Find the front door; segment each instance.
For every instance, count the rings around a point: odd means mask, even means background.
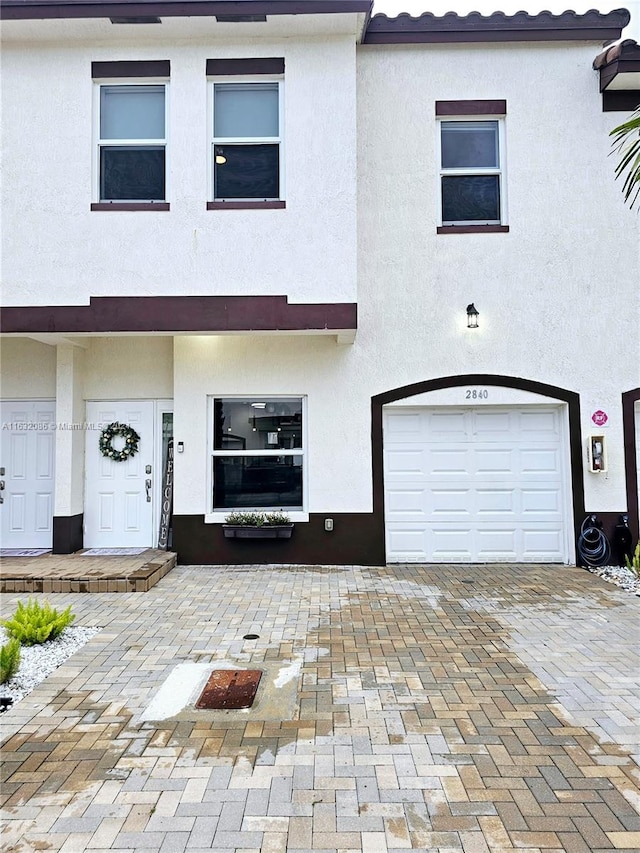
[[[0,432],[0,489],[1,547],[5,549],[51,548],[54,491],[55,427],[55,403],[51,401],[24,401],[1,402],[0,406],[2,425]]]
[[[119,402],[87,402],[87,421],[98,428],[87,430],[85,465],[86,476],[85,487],[84,544],[86,548],[129,547],[151,547],[154,543],[153,505],[152,498],[154,483],[154,401],[123,401]],[[138,453],[124,461],[116,461],[103,455],[99,447],[101,429],[115,422],[132,427],[140,437]],[[111,444],[117,451],[124,446],[124,440],[117,435]]]

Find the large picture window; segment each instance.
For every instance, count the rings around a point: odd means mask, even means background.
[[[138,201],[143,202],[164,201],[166,196],[166,105],[166,88],[164,84],[144,85],[105,85],[100,85],[99,114],[99,197],[101,202],[119,201],[128,202]]]
[[[502,223],[504,214],[502,186],[502,126],[500,120],[442,120],[440,124],[440,167],[441,219],[442,225],[497,225]]]
[[[303,400],[299,398],[256,398],[215,398],[212,402],[213,449],[212,454],[212,511],[242,509],[303,510],[304,448]]]
[[[260,201],[280,200],[282,191],[281,160],[281,81],[246,82],[214,82],[213,87],[213,129],[211,154],[213,178],[213,200]]]

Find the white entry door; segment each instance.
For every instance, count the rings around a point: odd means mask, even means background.
[[[387,554],[388,562],[567,562],[568,556],[568,531],[570,524],[567,495],[568,448],[564,436],[562,408],[547,406],[506,406],[499,408],[388,408],[385,412],[384,442],[385,454],[385,502]]]
[[[87,422],[104,427],[115,421],[131,427],[140,435],[139,450],[133,457],[121,462],[103,456],[99,448],[100,428],[87,430],[85,461],[85,483],[84,548],[129,547],[151,547],[153,543],[153,490],[155,486],[153,466],[155,461],[154,444],[154,401],[87,402]],[[120,449],[124,444],[123,439],[117,436],[113,441],[114,449]]]
[[[4,487],[0,489],[1,547],[14,549],[25,548],[52,548],[55,442],[55,403],[51,401],[26,401],[2,402],[1,407],[2,427],[0,433],[0,482]]]

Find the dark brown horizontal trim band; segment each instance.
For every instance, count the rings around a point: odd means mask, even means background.
[[[6,307],[0,310],[0,327],[4,333],[47,332],[51,333],[182,332],[212,332],[357,330],[357,304],[351,303],[289,304],[287,296],[160,296],[154,297],[118,296],[114,297],[91,297],[89,305]]]
[[[247,201],[231,202],[207,202],[207,210],[241,210],[264,209],[286,209],[286,201]]]
[[[148,77],[170,78],[170,60],[158,60],[154,61],[146,60],[132,61],[96,61],[91,64],[92,79]]]
[[[591,11],[581,16],[570,10],[556,16],[546,11],[533,16],[521,11],[509,17],[500,11],[485,17],[475,11],[463,17],[451,12],[439,18],[428,12],[414,18],[405,13],[393,18],[380,14],[373,16],[367,27],[364,43],[371,44],[518,41],[592,40],[597,41],[617,39],[630,17],[626,9],[618,9],[607,14]]]
[[[463,225],[457,226],[441,226],[437,227],[437,234],[460,234],[483,233],[509,233],[509,226],[499,225]]]
[[[143,0],[78,0],[3,0],[0,4],[0,17],[5,20],[49,19],[64,18],[104,18],[134,16],[176,17],[241,15],[288,15],[354,13],[370,13],[373,0],[241,0]]]
[[[437,116],[475,115],[506,115],[506,100],[461,100],[459,101],[436,101],[435,106]]]
[[[640,107],[640,89],[635,90],[615,90],[605,91],[602,93],[603,107],[603,112],[622,112],[633,111]]]
[[[206,59],[206,75],[211,76],[245,75],[278,74],[284,74],[285,64],[284,58],[249,58],[245,59]]]
[[[91,203],[91,211],[170,211],[170,203],[150,202],[107,202],[105,203]]]

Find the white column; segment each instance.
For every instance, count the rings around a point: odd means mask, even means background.
[[[84,467],[85,437],[84,364],[85,353],[82,348],[66,343],[57,345],[56,396],[56,416],[57,426],[55,452],[56,477],[54,507],[54,517],[69,517],[83,513]]]

